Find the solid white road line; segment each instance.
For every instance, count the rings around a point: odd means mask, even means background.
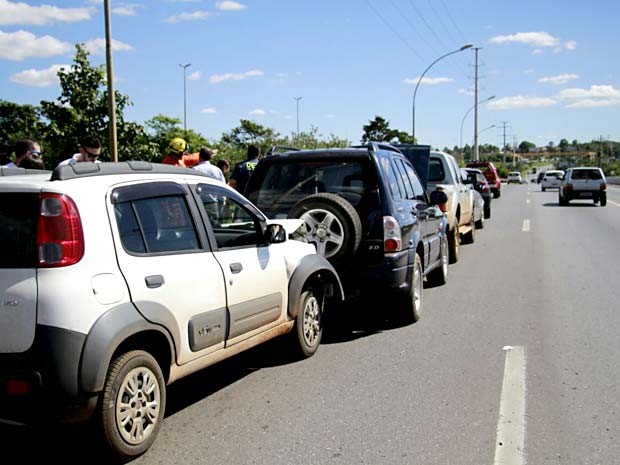
[[[497,432],[494,465],[525,465],[525,407],[526,385],[525,378],[526,364],[524,346],[507,346],[502,349],[506,352],[505,364]]]
[[[526,200],[526,204],[530,204],[531,202],[529,198]]]
[[[529,219],[525,219],[523,222],[522,231],[524,232],[528,232],[530,229],[530,221]]]
[[[620,207],[620,203],[615,202],[610,200],[608,200],[608,203],[610,203],[616,206]]]

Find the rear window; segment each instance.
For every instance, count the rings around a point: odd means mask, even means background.
[[[255,173],[260,177],[252,182],[247,196],[254,204],[270,218],[285,218],[294,204],[310,195],[320,193],[331,193],[338,194],[349,202],[357,209],[365,210],[378,208],[379,203],[378,192],[378,182],[375,172],[370,165],[370,160],[321,160],[296,161],[293,163],[273,163]]]
[[[0,268],[33,268],[37,266],[36,242],[36,232],[39,208],[39,194],[25,193],[2,193],[0,200],[0,244],[2,244],[2,252],[0,256]]]
[[[435,158],[431,158],[429,165],[429,181],[432,182],[442,181],[445,177],[445,173],[444,169],[443,164],[439,159]]]
[[[603,179],[602,175],[600,171],[595,169],[583,169],[579,170],[575,170],[572,172],[571,179],[578,180],[599,180]]]

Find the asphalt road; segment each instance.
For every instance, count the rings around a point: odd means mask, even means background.
[[[290,360],[282,343],[269,343],[170,386],[167,415],[157,443],[135,464],[255,464],[259,465],[380,464],[452,464],[456,465],[509,464],[620,464],[620,305],[618,300],[620,281],[620,189],[610,187],[607,208],[576,201],[568,207],[558,207],[556,191],[541,192],[536,184],[504,186],[501,198],[493,201],[491,218],[477,234],[475,244],[461,247],[461,261],[451,267],[447,286],[425,289],[422,319],[416,324],[398,328],[382,322],[355,321],[356,332],[331,334],[314,357],[301,362]],[[47,461],[82,462],[97,454],[84,448],[86,431],[55,429],[36,431],[1,427],[4,456],[19,451],[20,462],[44,454]]]

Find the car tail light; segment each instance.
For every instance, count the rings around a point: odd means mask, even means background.
[[[80,261],[84,254],[84,241],[81,220],[76,205],[69,196],[57,194],[45,193],[40,196],[40,211],[37,229],[38,264],[42,267],[61,267],[71,265]]]
[[[394,217],[390,216],[383,216],[384,234],[384,252],[396,252],[402,250],[402,235],[400,226]]]
[[[573,188],[572,184],[571,183],[567,183],[565,186],[565,190],[572,190]]]
[[[604,183],[603,182],[600,186],[600,190],[602,191],[606,190],[606,184]]]
[[[30,389],[30,385],[27,381],[15,379],[9,379],[6,384],[6,394],[9,396],[23,396],[29,393]]]

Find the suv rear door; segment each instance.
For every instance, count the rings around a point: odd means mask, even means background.
[[[34,341],[37,317],[37,284],[36,277],[37,267],[36,234],[39,211],[39,193],[17,192],[0,192],[0,242],[2,249],[0,256],[0,353],[17,353],[26,351]]]
[[[111,192],[113,230],[119,266],[129,288],[132,301],[141,314],[149,321],[161,324],[170,331],[177,349],[177,363],[181,365],[208,353],[224,348],[227,330],[226,289],[223,274],[219,264],[210,250],[204,229],[199,226],[197,205],[184,186],[175,182],[159,181],[118,187]]]

